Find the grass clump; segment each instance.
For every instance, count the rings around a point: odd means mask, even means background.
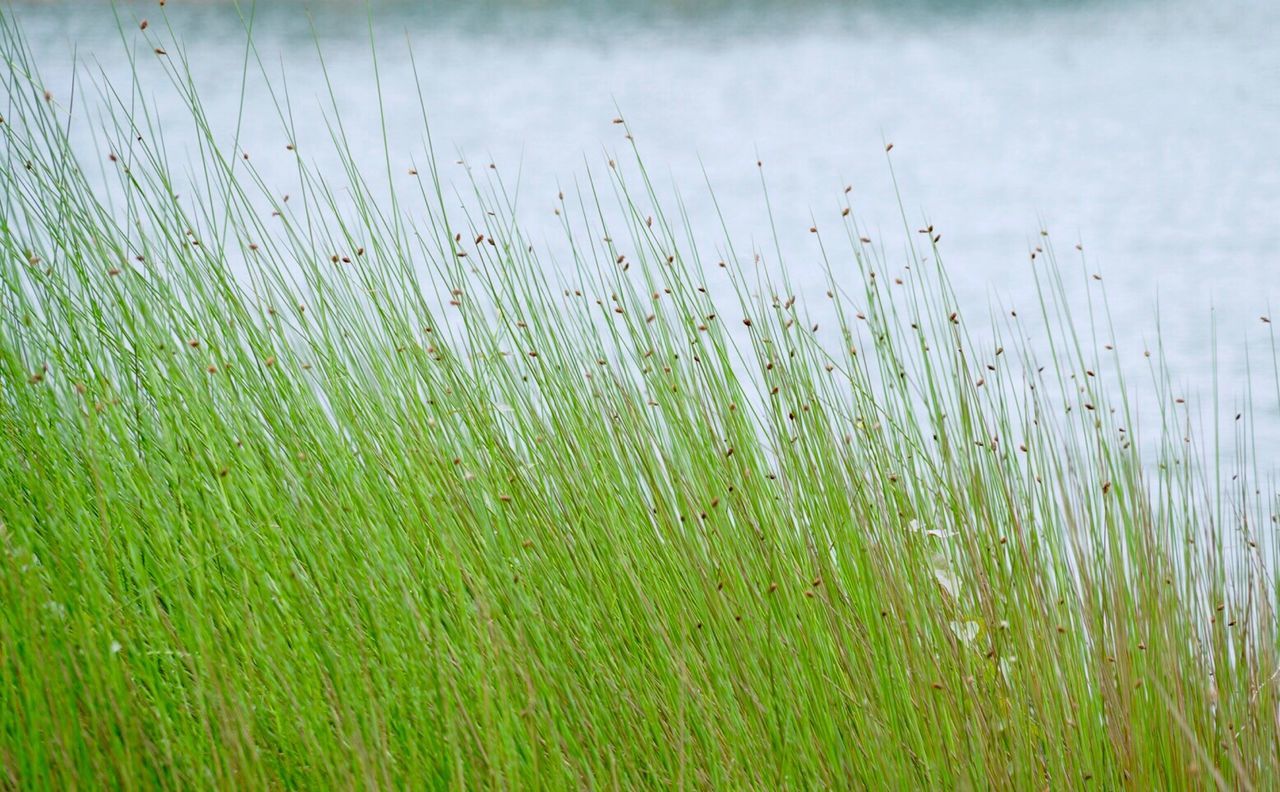
[[[361,170],[335,115],[328,132],[340,167],[321,171],[297,148],[285,86],[269,88],[301,189],[286,203],[238,147],[214,134],[177,47],[152,38],[128,51],[185,99],[190,117],[159,124],[137,88],[97,82],[94,134],[109,144],[101,166],[71,145],[70,114],[44,88],[22,36],[6,15],[0,304],[0,784],[16,787],[546,787],[887,788],[1270,787],[1278,778],[1273,492],[1243,473],[1229,483],[1190,439],[1190,417],[1155,364],[1161,402],[1153,441],[1141,442],[1101,305],[1097,322],[1070,312],[1050,238],[1035,248],[1041,339],[1028,341],[1027,317],[1000,316],[988,338],[972,339],[944,271],[934,228],[879,246],[843,211],[817,234],[821,265],[796,277],[827,279],[836,344],[825,343],[788,282],[721,239],[722,262],[705,256],[706,234],[658,198],[638,158],[612,163],[558,205],[566,240],[554,264],[523,235],[506,185],[486,169],[456,209],[429,150],[418,166]],[[174,164],[163,137],[182,127],[191,157]]]

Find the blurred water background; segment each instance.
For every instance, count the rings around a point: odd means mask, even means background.
[[[323,142],[330,85],[350,142],[379,165],[385,135],[372,80],[371,37],[375,43],[388,122],[385,134],[397,170],[421,158],[423,131],[408,53],[416,54],[434,139],[443,159],[498,164],[508,179],[518,177],[522,217],[535,236],[556,237],[555,194],[625,145],[611,118],[623,112],[659,185],[683,193],[695,228],[719,231],[706,186],[713,187],[733,238],[773,250],[756,163],[763,160],[786,268],[813,303],[823,290],[810,224],[836,226],[846,184],[862,227],[901,251],[905,234],[883,148],[892,141],[894,165],[909,224],[932,223],[943,235],[942,252],[962,298],[981,316],[989,305],[1019,306],[1033,299],[1028,252],[1047,227],[1064,254],[1083,243],[1087,271],[1104,273],[1123,362],[1145,372],[1141,352],[1156,341],[1157,318],[1177,389],[1206,397],[1215,364],[1224,390],[1223,414],[1235,412],[1253,366],[1257,439],[1266,446],[1280,442],[1280,416],[1271,369],[1270,327],[1260,321],[1280,300],[1280,4],[1269,0],[1062,2],[755,0],[639,3],[620,0],[482,0],[478,2],[264,2],[257,5],[171,0],[162,14],[156,3],[16,3],[13,12],[27,30],[48,86],[65,97],[75,60],[119,80],[129,77],[120,33],[137,48],[137,20],[169,25],[189,56],[203,97],[215,120],[239,118],[247,17],[266,70],[285,75],[296,121]],[[251,81],[240,140],[259,168],[286,193],[292,170],[277,119]],[[189,123],[169,92],[155,91],[161,118],[176,142]],[[324,52],[329,85],[316,52]]]

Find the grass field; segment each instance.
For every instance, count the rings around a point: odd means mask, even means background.
[[[869,240],[853,212],[831,211],[789,278],[825,281],[840,344],[824,343],[793,286],[715,228],[691,228],[680,204],[662,200],[630,148],[559,199],[565,240],[554,259],[527,238],[501,176],[479,165],[459,204],[432,153],[376,152],[372,167],[348,148],[337,112],[328,131],[340,168],[319,169],[295,141],[288,96],[278,84],[254,106],[280,117],[280,150],[303,187],[286,202],[208,118],[162,23],[126,36],[135,69],[168,75],[190,117],[159,121],[135,86],[85,81],[74,101],[47,93],[22,34],[4,11],[3,197],[0,261],[0,786],[17,789],[188,788],[1273,788],[1280,780],[1274,490],[1249,447],[1200,440],[1153,347],[1147,372],[1118,369],[1100,283],[1083,309],[1065,296],[1090,270],[1043,235],[1023,274],[1039,284],[1036,310],[973,323],[950,289],[937,230],[904,221],[900,238]],[[106,146],[98,158],[70,143],[82,123]],[[1158,411],[1134,418],[1135,390],[1157,394]],[[1275,390],[1272,365],[1257,390]]]

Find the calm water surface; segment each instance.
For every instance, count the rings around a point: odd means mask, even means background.
[[[1191,394],[1206,392],[1216,324],[1219,374],[1229,395],[1244,392],[1247,361],[1271,360],[1267,329],[1258,318],[1280,307],[1280,3],[1274,2],[834,2],[585,2],[375,3],[372,25],[389,113],[388,142],[407,161],[421,150],[422,131],[407,53],[410,40],[418,59],[437,147],[520,174],[521,206],[535,233],[554,234],[554,193],[624,142],[610,119],[622,108],[658,181],[681,188],[696,227],[716,228],[705,190],[704,168],[735,238],[770,245],[755,161],[764,160],[784,252],[801,289],[824,290],[812,269],[811,219],[835,222],[843,185],[854,184],[854,206],[865,228],[901,237],[901,220],[887,170],[883,143],[894,142],[894,165],[911,223],[926,219],[944,233],[943,252],[963,299],[1019,306],[1032,298],[1027,253],[1042,226],[1051,229],[1066,253],[1078,239],[1085,245],[1089,270],[1105,272],[1120,345],[1136,366],[1155,335],[1157,307],[1176,383]],[[347,132],[357,147],[380,152],[383,139],[370,77],[370,23],[361,3],[268,3],[256,11],[255,35],[269,69],[285,71],[299,124],[324,135],[319,96],[327,91],[316,65],[316,39],[324,52]],[[120,77],[122,48],[110,7],[104,4],[17,4],[49,84],[68,85],[72,51]],[[236,117],[244,37],[241,19],[231,4],[170,0],[169,20],[187,48],[214,117]],[[243,148],[280,151],[283,141],[272,112],[249,106]],[[1263,442],[1280,442],[1280,416],[1272,383],[1254,405]],[[119,7],[131,38],[138,18],[160,14],[153,2]],[[270,178],[289,179],[287,158],[256,160]],[[158,93],[179,138],[183,115]]]

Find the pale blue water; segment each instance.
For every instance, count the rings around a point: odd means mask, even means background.
[[[1227,394],[1243,392],[1248,343],[1255,364],[1271,356],[1261,315],[1280,311],[1280,6],[1278,2],[862,2],[498,2],[375,5],[373,25],[389,115],[388,137],[399,167],[420,151],[422,131],[409,69],[406,37],[416,50],[438,147],[520,175],[522,208],[535,232],[552,233],[555,191],[624,142],[610,119],[622,107],[659,182],[682,188],[696,227],[714,227],[702,170],[715,189],[735,239],[767,242],[755,160],[764,160],[784,252],[802,289],[812,258],[811,219],[835,221],[841,188],[850,183],[863,225],[888,237],[902,232],[882,148],[893,141],[895,166],[911,223],[925,217],[944,234],[943,251],[963,296],[983,309],[991,296],[1018,306],[1030,299],[1027,253],[1042,226],[1053,230],[1065,252],[1082,239],[1094,270],[1105,272],[1121,345],[1136,366],[1155,334],[1157,301],[1175,381],[1191,393],[1207,388],[1212,324],[1217,323],[1220,374]],[[317,96],[327,91],[316,65],[315,42],[325,51],[346,130],[358,147],[380,151],[382,135],[371,89],[369,22],[360,2],[305,4],[272,1],[257,12],[254,31],[270,69],[284,68],[299,123],[324,136]],[[168,18],[192,56],[205,98],[217,118],[236,117],[243,46],[241,22],[231,4],[170,0]],[[121,75],[116,25],[106,4],[18,4],[16,13],[28,29],[50,85],[67,85],[71,49]],[[250,105],[243,141],[247,151],[280,152],[284,143],[271,113]],[[1256,403],[1263,442],[1280,442],[1280,414],[1273,395]],[[154,2],[120,6],[131,37],[138,18],[160,19]],[[288,181],[288,158],[254,160],[269,175]]]

